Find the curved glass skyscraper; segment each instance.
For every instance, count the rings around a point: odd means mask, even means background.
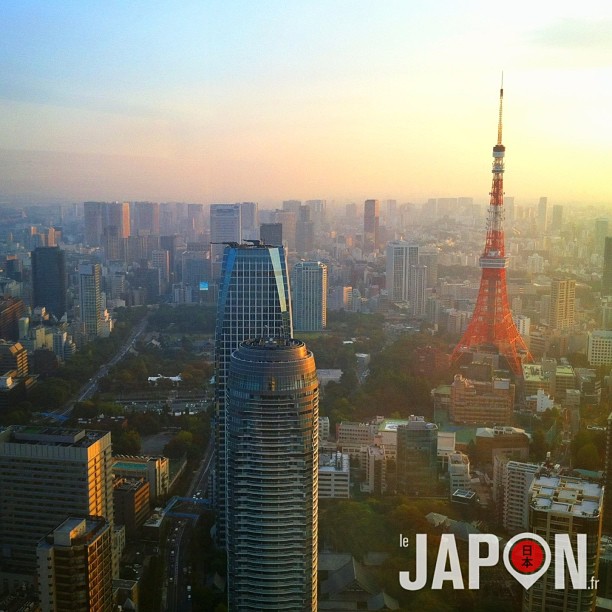
[[[318,383],[314,358],[303,342],[292,339],[265,338],[243,342],[232,355],[226,390],[227,437],[227,532],[229,609],[233,612],[315,612],[317,607],[318,433]]]
[[[215,443],[216,460],[215,479],[215,505],[217,512],[217,539],[220,545],[225,542],[225,519],[226,515],[225,482],[226,477],[225,456],[225,389],[231,355],[243,341],[254,338],[271,336],[289,339],[293,333],[286,254],[283,246],[266,246],[256,242],[244,244],[233,243],[226,246],[224,250],[221,282],[219,290],[215,339],[215,378],[216,382]]]

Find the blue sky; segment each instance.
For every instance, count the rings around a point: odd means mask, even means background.
[[[257,200],[264,202],[294,197],[346,200],[374,197],[416,201],[435,196],[469,195],[486,201],[490,178],[490,150],[496,135],[497,92],[502,68],[505,75],[504,143],[508,146],[506,192],[529,204],[543,194],[555,202],[608,203],[612,198],[608,179],[612,133],[612,6],[605,2],[453,2],[362,1],[242,2],[81,2],[3,2],[0,24],[0,110],[4,125],[0,133],[0,197],[78,200],[91,199],[134,199],[212,201]]]

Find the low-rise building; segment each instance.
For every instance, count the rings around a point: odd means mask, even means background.
[[[149,483],[150,489],[150,497],[154,501],[163,496],[168,494],[170,485],[169,474],[169,462],[168,458],[161,456],[142,456],[118,455],[113,457],[112,472],[114,476],[120,476],[128,478],[143,478]]]
[[[470,490],[471,486],[470,464],[469,457],[463,453],[459,452],[455,452],[449,456],[448,472],[450,484],[450,494],[452,495],[456,489]]]
[[[320,453],[319,458],[318,481],[318,493],[319,499],[327,499],[350,498],[350,462],[348,453],[336,452],[334,453]]]
[[[450,416],[454,423],[497,424],[511,424],[514,403],[515,385],[511,383],[509,378],[501,376],[495,376],[489,381],[483,381],[471,380],[459,374],[454,377],[451,387],[451,395]]]
[[[492,464],[496,455],[502,454],[512,459],[519,460],[524,460],[528,458],[530,440],[525,430],[509,426],[497,426],[492,428],[488,427],[478,428],[476,431],[476,438],[475,442],[476,450],[475,459],[477,464]]]
[[[113,485],[114,507],[115,523],[125,526],[126,533],[126,537],[130,539],[136,537],[138,531],[146,521],[150,515],[150,487],[148,482],[143,478],[127,478],[119,476],[114,479]]]

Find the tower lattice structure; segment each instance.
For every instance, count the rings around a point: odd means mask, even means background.
[[[456,360],[465,352],[481,351],[486,352],[495,351],[504,356],[511,370],[517,375],[522,375],[522,359],[531,360],[531,355],[513,320],[509,305],[507,291],[506,270],[508,266],[508,258],[505,253],[503,222],[504,217],[503,182],[505,147],[502,142],[503,85],[500,91],[497,144],[493,147],[492,181],[485,247],[479,261],[482,272],[480,287],[473,315],[459,343],[453,351],[452,360]]]

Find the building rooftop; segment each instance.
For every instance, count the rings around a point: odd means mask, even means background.
[[[575,516],[596,517],[600,515],[603,499],[603,488],[599,484],[578,478],[563,476],[540,475],[535,477],[531,486],[531,507],[537,510],[548,511],[563,514],[570,514]]]
[[[436,424],[425,421],[425,417],[412,415],[406,420],[395,420],[385,419],[379,428],[379,431],[396,431],[399,426],[404,426],[411,430],[437,430],[438,428]]]
[[[109,434],[107,431],[98,431],[73,429],[58,427],[32,426],[14,426],[6,429],[0,438],[0,443],[11,443],[15,444],[74,447],[86,448]]]
[[[338,453],[320,453],[319,458],[319,472],[349,472],[349,455],[345,453],[336,452]]]

